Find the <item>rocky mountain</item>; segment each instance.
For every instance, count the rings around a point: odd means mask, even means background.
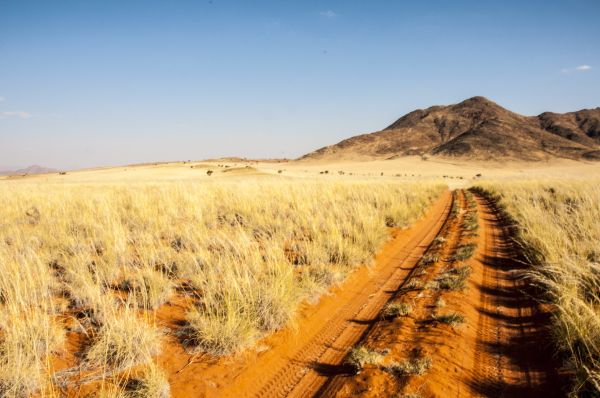
[[[600,107],[562,114],[546,112],[536,116],[524,116],[510,111],[483,97],[474,97],[457,104],[446,106],[436,106],[408,113],[381,131],[356,136],[305,155],[301,159],[388,159],[402,156],[415,155],[484,160],[502,160],[507,159],[536,161],[552,158],[562,158],[600,160]]]

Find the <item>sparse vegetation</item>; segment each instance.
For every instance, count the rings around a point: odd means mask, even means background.
[[[415,358],[404,360],[400,362],[394,362],[386,366],[385,370],[398,377],[402,377],[414,375],[424,375],[428,371],[431,366],[432,362],[429,357],[418,357],[420,358]]]
[[[419,267],[428,267],[432,265],[440,260],[440,255],[437,253],[426,253],[420,260],[418,264]]]
[[[466,287],[466,283],[472,271],[471,267],[467,265],[461,265],[441,274],[436,280],[440,289],[449,290],[462,290]]]
[[[407,303],[396,302],[392,302],[387,304],[382,311],[381,316],[384,318],[395,318],[401,316],[406,316],[411,313],[413,309],[411,305]]]
[[[445,241],[446,243],[446,238],[445,238],[442,236],[438,236],[434,239],[434,243],[437,245],[442,245]]]
[[[412,279],[408,281],[404,287],[405,290],[421,290],[424,288],[424,284],[422,280],[418,278],[412,278]]]
[[[459,212],[459,206],[457,201],[453,201],[450,213],[450,215],[452,218],[456,218],[458,216]]]
[[[155,364],[151,364],[138,376],[131,379],[127,382],[124,394],[126,398],[170,398],[170,387],[167,376],[164,371]]]
[[[463,223],[464,229],[467,231],[474,231],[478,229],[478,217],[476,212],[472,211],[465,216]]]
[[[442,323],[447,324],[453,327],[459,326],[465,322],[465,318],[462,314],[455,312],[443,314],[433,314],[432,319],[433,321]]]
[[[455,260],[462,261],[466,260],[470,258],[474,255],[477,245],[474,243],[468,243],[462,245],[458,247],[455,254],[454,253],[454,258]]]
[[[353,367],[358,374],[366,365],[379,365],[385,356],[381,353],[363,346],[359,346],[352,349],[347,357],[345,361],[346,364]]]

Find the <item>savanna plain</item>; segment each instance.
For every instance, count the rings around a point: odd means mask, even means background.
[[[330,163],[291,161],[256,162],[239,159],[140,165],[0,179],[0,395],[8,397],[50,397],[379,396],[417,397],[450,396],[600,396],[600,183],[598,166],[578,162],[530,165],[464,165],[415,157],[389,161]]]

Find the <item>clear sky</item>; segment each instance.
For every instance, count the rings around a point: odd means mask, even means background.
[[[530,1],[350,1],[232,1],[125,1],[57,1],[0,0],[0,168],[39,164],[60,169],[151,161],[182,160],[232,155],[252,157],[293,157],[353,135],[381,129],[402,115],[417,108],[457,102],[474,95],[485,96],[512,110],[529,115],[548,110],[562,112],[600,106],[600,0]]]

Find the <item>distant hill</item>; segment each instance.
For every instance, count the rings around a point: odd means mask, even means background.
[[[0,175],[18,175],[29,174],[27,175],[36,174],[54,173],[58,172],[58,170],[37,165],[34,165],[21,169],[9,171],[0,171]]]
[[[386,159],[411,155],[422,155],[481,160],[527,160],[531,161],[558,158],[600,160],[600,108],[561,114],[546,112],[536,116],[524,116],[510,111],[483,97],[474,97],[457,104],[446,106],[433,106],[424,110],[416,110],[405,115],[381,131],[353,137],[304,155],[301,159]]]

